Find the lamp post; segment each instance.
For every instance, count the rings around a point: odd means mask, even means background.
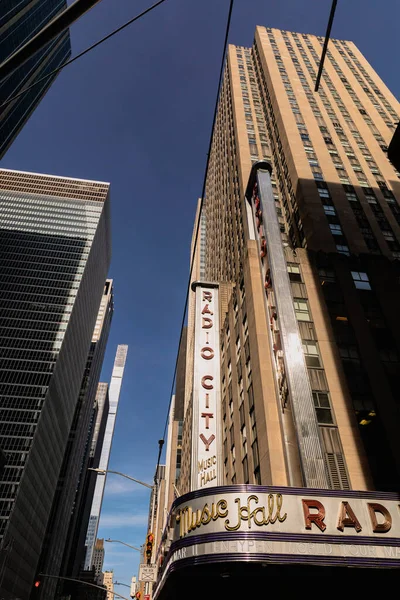
[[[114,540],[109,538],[105,540],[106,542],[115,543],[119,543],[128,547],[139,552],[141,552],[143,551],[139,548],[124,542],[119,540]]]
[[[89,468],[87,469],[95,472],[101,475],[105,475],[108,473],[113,473],[128,479],[148,488],[149,489],[153,490],[154,486],[147,483],[143,482],[128,475],[117,471],[105,469],[93,468]]]
[[[52,575],[43,573],[39,573],[38,578],[39,578],[37,583],[39,583],[36,587],[40,586],[40,578],[45,578],[56,579],[75,582],[86,586],[95,588],[103,590],[107,589],[103,586],[102,586],[87,582],[74,578],[62,576]],[[124,600],[129,600],[129,599],[121,595],[116,592],[109,590],[107,590],[107,594],[112,594],[114,598],[115,596]]]

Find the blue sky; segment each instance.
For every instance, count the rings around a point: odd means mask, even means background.
[[[109,380],[117,343],[127,343],[129,349],[111,458],[110,467],[151,483],[157,456],[158,439],[162,437],[175,361],[188,274],[189,247],[197,198],[201,192],[228,6],[229,0],[167,0],[164,4],[123,32],[66,69],[61,74],[1,163],[2,167],[111,182],[113,256],[110,272],[115,284],[115,312],[102,377],[105,381]],[[332,36],[354,41],[396,96],[400,98],[400,80],[397,67],[400,3],[396,0],[377,1],[339,0]],[[251,46],[256,24],[324,36],[331,0],[235,0],[229,43]],[[149,490],[117,477],[110,477],[107,484],[99,535],[119,539],[137,546],[143,543],[146,531]],[[74,55],[148,6],[143,0],[104,0],[71,29],[72,46]],[[137,571],[139,554],[119,544],[107,544],[105,568],[114,569],[116,580],[127,583]],[[122,587],[117,590],[122,594],[129,591]]]

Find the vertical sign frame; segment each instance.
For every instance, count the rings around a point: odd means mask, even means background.
[[[222,465],[220,375],[220,337],[219,314],[219,287],[218,283],[194,282],[191,289],[196,293],[195,312],[194,368],[193,387],[192,416],[191,491],[216,486],[223,484],[222,476],[223,472]]]

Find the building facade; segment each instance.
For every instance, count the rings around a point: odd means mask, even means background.
[[[1,444],[7,458],[0,485],[1,510],[0,529],[3,550],[0,588],[4,598],[29,597],[47,529],[77,404],[110,259],[109,200],[109,185],[105,183],[4,170],[0,170],[0,268],[2,280],[0,341],[2,356],[2,368],[0,379],[2,402],[2,416],[0,426]]]
[[[17,2],[10,0],[3,0],[0,9],[0,64],[38,33],[41,29],[61,11],[67,7],[66,0],[24,0]],[[6,102],[66,62],[71,53],[69,30],[57,37],[7,77],[0,84],[1,105]],[[37,105],[48,90],[57,75],[52,75],[15,100],[0,108],[0,158],[3,156]]]
[[[93,565],[95,569],[95,572],[98,584],[101,585],[103,584],[103,575],[102,571],[103,567],[105,553],[104,544],[104,539],[97,539],[95,544],[93,556]]]
[[[84,563],[86,555],[86,536],[97,478],[97,474],[88,469],[99,468],[102,449],[106,428],[109,409],[108,383],[99,382],[98,386],[87,439],[91,439],[88,458],[83,469],[84,475],[77,492],[77,499],[71,519],[67,545],[64,553],[62,574],[71,577],[80,577],[84,568]]]
[[[112,280],[106,280],[93,333],[78,400],[71,429],[55,496],[38,567],[38,572],[68,574],[70,561],[77,559],[82,548],[76,541],[81,529],[81,504],[90,502],[85,481],[91,474],[88,470],[90,459],[91,442],[95,432],[93,428],[96,422],[96,417],[104,402],[100,402],[99,393],[99,380],[113,313],[113,291]],[[50,580],[41,589],[41,598],[52,597],[56,587],[60,588],[63,583]]]
[[[178,487],[183,497],[175,500],[157,558],[162,563],[154,598],[185,597],[177,560],[188,576],[211,579],[222,593],[221,574],[227,591],[246,594],[249,575],[262,575],[262,568],[271,563],[271,575],[284,575],[286,565],[292,564],[291,574],[306,574],[300,565],[308,564],[308,574],[329,574],[334,563],[340,569],[353,561],[340,544],[362,543],[353,537],[341,540],[338,531],[363,535],[371,561],[359,560],[359,566],[399,567],[395,550],[380,551],[373,538],[389,530],[393,547],[398,546],[399,524],[391,501],[398,501],[400,466],[399,429],[400,324],[395,307],[399,304],[400,176],[387,159],[387,149],[400,115],[400,105],[352,42],[331,39],[318,94],[314,89],[324,38],[257,26],[253,48],[229,47],[214,131],[204,204],[206,229],[204,289],[219,285],[219,306],[211,304],[212,294],[204,292],[192,336],[204,336],[198,352],[209,370],[200,379],[196,363],[186,362],[192,373],[192,384],[186,392],[181,471]],[[196,418],[213,419],[205,412],[196,416],[200,396],[209,405],[215,393],[223,430],[203,440],[210,459],[196,462]],[[223,484],[206,490],[220,452],[223,458]],[[306,538],[314,531],[332,534],[325,559],[320,558],[323,538]],[[332,520],[315,527],[314,515],[324,520],[328,498],[332,498]],[[318,540],[306,559],[301,557],[302,543]],[[216,311],[221,325],[217,337],[206,334],[214,325]],[[377,527],[375,508],[387,517],[386,526]],[[220,379],[211,373],[212,363],[220,355]],[[206,465],[209,475],[194,483],[193,474],[202,474]],[[241,569],[238,554],[245,551],[247,564]],[[220,434],[222,448],[212,449]],[[360,506],[349,517],[348,506]],[[366,516],[365,522],[356,518],[358,511]],[[346,513],[349,519],[345,527],[341,519]],[[362,556],[359,545],[353,556]],[[368,578],[379,573],[371,569]]]
[[[103,585],[106,587],[107,591],[107,600],[114,600],[114,594],[111,592],[114,592],[114,586],[113,579],[114,575],[113,571],[107,571],[103,572]]]
[[[109,388],[109,409],[105,433],[101,453],[99,468],[103,470],[107,470],[110,456],[120,394],[128,349],[128,345],[118,345]],[[86,555],[84,569],[92,569],[93,552],[98,529],[106,479],[106,475],[102,474],[97,474],[95,488],[86,537]]]

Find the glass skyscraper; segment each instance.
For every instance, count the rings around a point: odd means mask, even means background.
[[[80,509],[82,505],[88,503],[90,507],[93,495],[86,485],[86,478],[93,474],[88,469],[92,452],[91,445],[101,432],[97,430],[97,416],[101,416],[102,409],[105,404],[103,395],[98,392],[102,385],[99,380],[113,314],[113,291],[112,280],[106,280],[84,374],[66,449],[51,512],[37,572],[41,572],[64,575],[69,575],[70,561],[79,554],[77,537],[82,526],[81,521],[84,515]],[[41,599],[53,598],[56,587],[62,583],[54,579],[48,579],[40,586],[39,595]]]
[[[99,467],[100,469],[107,470],[110,456],[120,393],[128,348],[128,345],[119,345],[117,349],[109,390],[109,411]],[[93,553],[98,530],[100,516],[106,480],[106,476],[99,474],[97,477],[87,533],[86,540],[86,544],[87,548],[84,569],[92,569],[93,559]]]
[[[0,4],[0,62],[2,62],[38,33],[45,25],[67,6],[66,0],[2,0]],[[0,104],[3,104],[20,92],[63,64],[69,57],[71,52],[69,30],[57,37],[6,78],[0,82]],[[14,101],[0,108],[0,158],[2,157],[41,99],[50,87],[57,75],[53,75],[30,90]]]
[[[2,364],[0,379],[1,410],[0,427],[1,444],[8,460],[0,479],[0,536],[2,544],[0,579],[0,591],[3,598],[29,597],[45,536],[79,397],[110,259],[109,202],[109,185],[105,183],[4,170],[0,171],[0,349]]]

